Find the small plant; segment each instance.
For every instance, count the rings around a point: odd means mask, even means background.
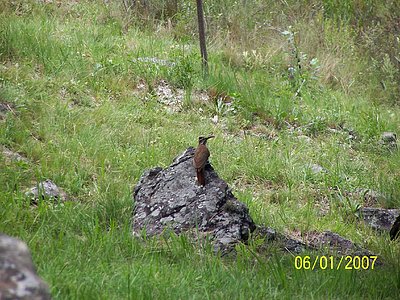
[[[289,48],[289,52],[290,60],[288,70],[288,78],[295,92],[294,97],[301,96],[301,91],[305,85],[312,81],[318,80],[319,71],[320,67],[319,62],[317,58],[308,59],[308,55],[305,53],[300,51],[299,48],[296,36],[299,33],[293,32],[291,26],[289,26],[289,29],[281,32],[283,36],[287,37],[287,40]]]
[[[174,63],[172,67],[168,71],[168,75],[171,81],[177,86],[181,88],[188,89],[192,89],[197,75],[194,65],[198,60],[197,55],[193,54],[186,55],[183,51],[174,57]]]

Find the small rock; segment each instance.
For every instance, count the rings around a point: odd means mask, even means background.
[[[0,233],[0,299],[8,299],[39,300],[46,300],[51,299],[50,291],[47,285],[37,274],[28,248],[26,244],[19,240]]]
[[[63,201],[67,200],[67,195],[65,192],[49,179],[44,180],[46,181],[41,182],[36,186],[31,188],[27,191],[25,193],[26,196],[31,198],[31,203],[33,204],[37,204],[40,198],[41,200],[48,198],[54,200],[55,202],[59,201]]]
[[[385,146],[391,149],[396,149],[397,147],[397,137],[396,133],[390,132],[383,132],[381,136],[380,143]]]
[[[309,164],[308,167],[310,171],[314,174],[328,173],[328,171],[324,168],[321,166],[317,164]]]
[[[21,161],[27,163],[28,163],[28,160],[24,157],[18,153],[16,152],[14,152],[9,149],[5,147],[3,147],[2,152],[7,161]]]

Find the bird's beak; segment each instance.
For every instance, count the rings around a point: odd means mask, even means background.
[[[206,137],[207,140],[211,138],[212,138],[216,137],[213,135],[209,135],[211,136]]]

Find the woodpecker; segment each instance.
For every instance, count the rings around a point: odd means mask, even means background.
[[[215,136],[211,135],[207,137],[200,136],[198,140],[199,144],[195,151],[193,162],[194,167],[196,170],[197,179],[198,183],[202,186],[205,186],[205,176],[204,169],[210,155],[210,153],[206,145],[208,139],[212,138]]]

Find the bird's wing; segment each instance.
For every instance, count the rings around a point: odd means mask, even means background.
[[[194,166],[196,169],[200,169],[204,167],[206,165],[208,158],[210,155],[210,154],[209,150],[205,147],[198,148],[195,153],[193,162]]]

